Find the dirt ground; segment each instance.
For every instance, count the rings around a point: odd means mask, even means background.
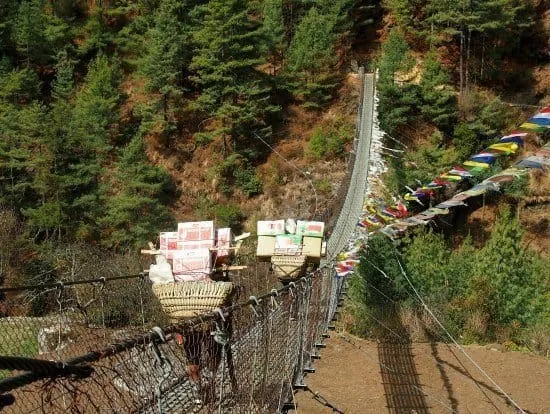
[[[334,334],[326,342],[327,347],[321,350],[321,359],[315,363],[316,372],[307,376],[305,381],[310,390],[296,392],[295,399],[297,410],[293,413],[336,413],[326,403],[345,413],[484,413],[515,413],[515,407],[506,404],[505,399],[493,384],[454,346],[438,343],[389,344],[363,340],[341,334]],[[503,352],[490,346],[466,346],[466,351],[526,413],[550,413],[550,359],[517,352]]]

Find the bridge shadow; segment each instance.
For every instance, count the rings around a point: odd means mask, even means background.
[[[430,338],[430,345],[431,353],[435,361],[445,390],[451,407],[454,412],[458,412],[458,401],[455,397],[450,379],[445,369],[444,365],[446,362],[441,357],[438,350],[436,341]]]
[[[388,412],[394,414],[403,414],[407,413],[428,414],[430,410],[425,397],[417,370],[415,365],[411,339],[407,330],[403,325],[395,312],[391,312],[391,316],[387,314],[384,319],[385,331],[381,333],[378,345],[378,354],[384,390],[387,404]]]

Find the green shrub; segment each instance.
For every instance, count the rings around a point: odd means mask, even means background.
[[[217,188],[226,195],[231,195],[235,187],[239,187],[248,198],[261,193],[262,189],[262,183],[260,178],[253,167],[247,159],[240,154],[235,153],[231,155],[207,172],[209,178],[217,178]]]
[[[238,206],[230,204],[223,204],[219,205],[215,205],[212,210],[218,226],[223,227],[231,227],[237,233],[242,227],[241,223],[245,216],[241,209]]]
[[[213,137],[211,133],[205,132],[199,132],[201,133],[196,133],[194,136],[195,143],[197,147],[205,147],[213,141]]]
[[[217,204],[205,195],[201,195],[197,197],[197,203],[195,207],[195,214],[201,219],[215,220],[218,227],[231,227],[236,233],[242,229],[242,220],[246,217],[242,211],[238,206],[231,204]]]
[[[308,145],[308,153],[313,158],[319,159],[326,158],[326,159],[335,158],[343,154],[344,152],[345,143],[350,141],[353,134],[349,125],[347,125],[341,120],[336,120],[323,127],[319,127],[314,130],[312,137]]]
[[[322,193],[329,194],[332,190],[332,186],[330,180],[326,179],[322,179],[321,180],[317,180],[314,184],[316,189],[320,192]]]
[[[253,167],[249,166],[244,169],[238,169],[234,171],[234,176],[237,185],[243,192],[248,198],[254,195],[260,194],[262,190],[262,183],[260,178],[256,172]]]

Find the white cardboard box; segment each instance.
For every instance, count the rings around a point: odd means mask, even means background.
[[[179,241],[194,241],[211,240],[215,239],[214,221],[202,221],[200,222],[188,222],[178,223],[178,237]]]
[[[308,221],[303,221],[299,220],[297,223],[297,229],[296,233],[304,236],[319,237],[323,238],[324,230],[324,226],[325,226],[324,222]]]
[[[302,236],[293,234],[287,234],[283,235],[277,235],[275,242],[275,253],[282,254],[294,254],[300,252],[302,248]]]
[[[257,221],[257,236],[274,236],[278,235],[285,234],[285,220],[273,220],[269,221]]]
[[[161,232],[159,238],[159,250],[174,250],[178,249],[176,244],[178,240],[178,232]]]
[[[217,257],[226,257],[230,255],[231,251],[230,249],[233,238],[232,232],[230,228],[221,228],[216,231],[217,239],[216,237]]]
[[[212,271],[212,259],[211,252],[205,248],[194,250],[178,250],[173,253],[173,262],[172,266],[176,281],[184,281],[203,280],[208,278]]]
[[[177,244],[177,250],[186,250],[184,251],[203,249],[208,249],[212,248],[216,245],[215,244],[214,240],[202,240],[198,241],[178,241]]]
[[[322,238],[306,236],[304,236],[303,241],[303,248],[302,253],[310,258],[320,259],[322,251]]]

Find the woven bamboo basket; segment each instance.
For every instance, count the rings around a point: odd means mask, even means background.
[[[289,256],[283,255],[281,256],[272,256],[271,261],[273,269],[277,275],[280,279],[296,279],[302,276],[306,266],[306,261],[307,257],[304,255]]]
[[[228,300],[230,295],[233,290],[233,283],[229,282],[212,282],[197,281],[193,282],[184,282],[153,285],[153,292],[159,300],[164,312],[173,320],[177,320],[191,317],[210,312],[216,308],[225,304]]]

